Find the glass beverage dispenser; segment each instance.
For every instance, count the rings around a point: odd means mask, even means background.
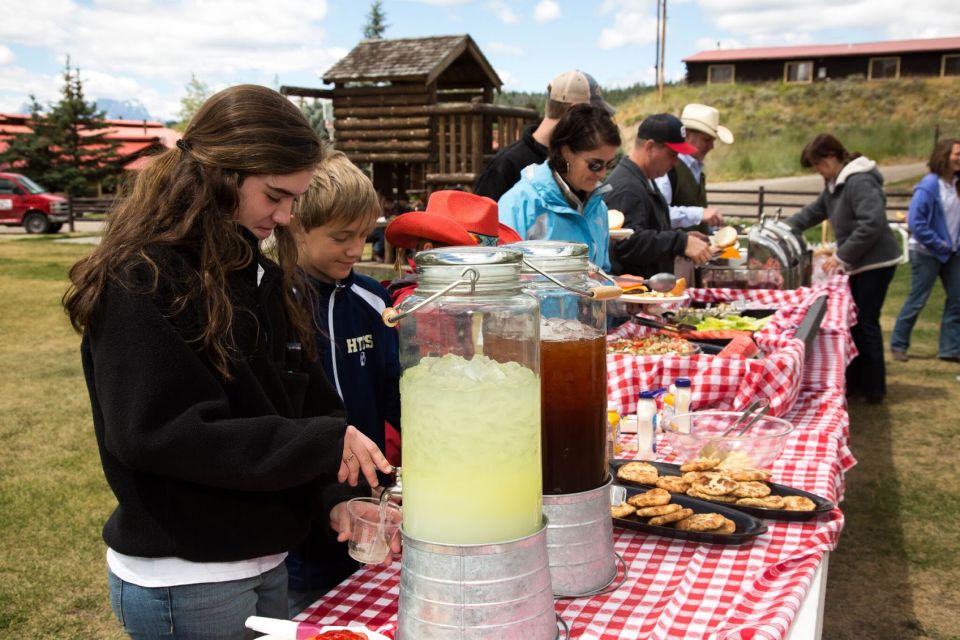
[[[418,287],[396,310],[388,309],[383,316],[388,323],[399,320],[402,375],[400,385],[403,424],[403,501],[405,534],[413,538],[448,544],[481,544],[517,539],[542,529],[539,346],[539,317],[537,301],[520,290],[521,253],[515,249],[480,247],[450,247],[420,252],[415,258],[419,279]]]
[[[619,296],[620,288],[600,286],[590,278],[587,246],[583,244],[551,241],[527,241],[507,245],[523,251],[525,260],[521,278],[525,289],[540,301],[542,440],[543,491],[545,495],[570,494],[594,489],[604,484],[608,474],[606,460],[607,430],[607,396],[606,323],[605,298]]]

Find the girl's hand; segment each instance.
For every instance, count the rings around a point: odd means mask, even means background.
[[[341,463],[337,477],[338,482],[346,482],[351,486],[357,486],[359,475],[362,472],[371,488],[379,486],[379,481],[376,474],[378,469],[384,473],[391,473],[393,468],[373,441],[351,425],[347,425]]]

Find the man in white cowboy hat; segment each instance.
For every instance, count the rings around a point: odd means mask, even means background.
[[[547,158],[549,142],[553,131],[562,116],[575,104],[589,102],[605,109],[612,116],[615,110],[603,99],[601,90],[596,80],[591,75],[579,70],[572,70],[559,74],[548,86],[548,95],[543,118],[538,124],[528,126],[524,131],[521,138],[500,150],[490,161],[474,185],[473,193],[498,201],[502,195],[520,180],[521,171],[530,164],[542,164]]]
[[[692,103],[684,107],[680,118],[686,130],[686,142],[697,149],[694,154],[680,154],[676,167],[657,181],[658,186],[671,207],[671,223],[674,228],[698,227],[705,233],[712,227],[720,226],[724,219],[717,208],[707,206],[705,174],[703,168],[705,157],[713,148],[716,140],[726,144],[732,144],[735,138],[730,130],[719,124],[719,111],[707,105]]]
[[[707,105],[690,103],[683,108],[680,119],[685,128],[685,141],[697,150],[691,154],[680,154],[678,163],[671,171],[657,180],[657,184],[670,206],[671,226],[695,233],[709,234],[711,228],[723,225],[722,213],[716,208],[708,206],[705,175],[703,166],[706,155],[713,149],[716,140],[726,144],[732,144],[735,138],[730,130],[719,124],[720,115],[717,109]],[[686,278],[688,282],[694,283],[695,273],[692,263],[679,257],[675,269],[675,273]]]

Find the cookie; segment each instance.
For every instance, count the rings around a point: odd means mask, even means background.
[[[681,510],[681,506],[674,503],[667,504],[638,508],[635,514],[642,517],[659,516],[663,516]]]
[[[671,498],[669,492],[664,489],[659,488],[655,488],[646,492],[633,495],[626,501],[631,505],[638,508],[653,506],[664,505],[668,504]]]
[[[761,498],[740,498],[736,500],[736,504],[746,506],[768,509],[784,509],[784,498],[777,495],[769,495]]]
[[[739,482],[760,481],[770,480],[771,474],[768,470],[762,469],[737,469],[728,472],[729,477]]]
[[[810,499],[804,496],[783,496],[783,507],[785,510],[798,511],[812,511],[816,509],[816,504]]]
[[[611,513],[613,518],[625,518],[635,513],[636,512],[636,508],[625,502],[623,502],[618,505],[611,506]]]
[[[680,470],[684,472],[693,471],[705,471],[713,468],[720,464],[720,459],[714,458],[706,458],[701,457],[685,462],[681,465]]]
[[[704,532],[713,530],[721,527],[724,523],[724,517],[715,513],[702,513],[695,514],[676,523],[675,528],[686,531]]]
[[[682,474],[681,479],[688,484],[693,484],[702,474],[702,472],[696,471],[689,471]]]
[[[617,477],[626,481],[644,484],[655,484],[658,476],[657,468],[645,462],[629,462],[619,467],[617,471]]]
[[[668,514],[651,518],[648,522],[648,524],[660,526],[685,519],[693,515],[693,510],[688,508],[683,508]]]
[[[690,485],[678,476],[660,476],[656,483],[657,487],[664,489],[672,493],[685,493]]]
[[[722,475],[716,475],[704,474],[693,483],[691,487],[699,492],[712,495],[719,496],[730,494],[738,487],[738,483],[734,480]]]
[[[771,491],[770,487],[764,483],[755,481],[747,481],[745,482],[739,482],[738,485],[730,495],[740,498],[762,498],[770,495]]]
[[[726,534],[730,534],[735,533],[736,529],[736,523],[732,520],[721,516],[724,522],[721,526],[716,529],[709,531],[709,533]]]
[[[732,503],[737,502],[738,499],[731,495],[713,495],[701,492],[692,486],[686,493],[689,496],[700,499],[722,503]]]

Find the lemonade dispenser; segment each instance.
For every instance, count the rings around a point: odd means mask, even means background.
[[[513,248],[477,247],[446,247],[422,252],[414,257],[419,278],[417,289],[396,309],[386,309],[383,319],[389,324],[398,323],[402,372],[400,387],[403,422],[403,543],[398,638],[521,638],[525,640],[556,637],[557,630],[547,555],[545,519],[542,512],[539,316],[537,300],[523,292],[520,285],[521,253]]]
[[[603,285],[593,279],[586,244],[552,241],[526,241],[506,245],[523,251],[524,261],[521,278],[525,289],[538,298],[540,306],[543,508],[549,524],[547,534],[552,583],[556,595],[584,596],[607,586],[618,574],[609,507],[610,475],[607,466],[608,419],[607,414],[606,300],[620,296],[620,287]]]

